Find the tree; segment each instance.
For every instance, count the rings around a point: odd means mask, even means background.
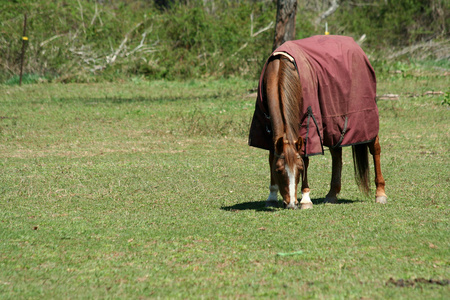
[[[295,29],[297,4],[297,0],[277,0],[277,12],[275,30],[275,34],[273,46],[273,51],[280,46],[285,42],[289,40],[293,40],[295,37]]]
[[[154,2],[157,8],[162,11],[166,9],[170,9],[169,8],[173,1],[169,0],[154,0]]]

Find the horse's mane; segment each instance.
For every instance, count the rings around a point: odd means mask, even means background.
[[[280,106],[284,125],[285,123],[285,139],[287,139],[287,144],[284,148],[286,163],[291,167],[295,163],[297,156],[295,147],[295,143],[298,139],[298,135],[301,123],[300,117],[302,102],[302,93],[300,81],[296,67],[292,62],[281,56],[278,76],[279,78],[279,88]]]

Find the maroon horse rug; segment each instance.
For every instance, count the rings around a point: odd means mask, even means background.
[[[286,42],[272,53],[272,55],[283,55],[289,58],[296,66],[302,87],[303,99],[303,105],[300,118],[301,124],[298,134],[304,141],[302,156],[309,156],[317,154],[323,154],[323,146],[332,147],[340,147],[366,143],[375,139],[379,131],[378,111],[376,103],[376,79],[374,71],[362,49],[351,37],[329,36],[315,36],[300,40]],[[262,97],[262,79],[267,65],[267,61],[260,77],[256,106],[250,130],[249,145],[268,150],[273,150],[272,132],[270,119],[267,106]]]

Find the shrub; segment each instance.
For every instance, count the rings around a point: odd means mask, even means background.
[[[32,74],[52,80],[65,82],[125,79],[136,76],[144,76],[150,79],[179,79],[212,77],[230,77],[257,78],[264,62],[271,50],[274,36],[273,27],[276,11],[276,1],[269,0],[225,1],[205,0],[175,1],[153,1],[133,0],[88,1],[68,0],[64,1],[32,0],[13,1],[1,0],[0,18],[1,22],[0,41],[0,82],[4,82],[19,74],[24,13],[28,16],[27,34],[29,38],[26,54],[25,74]],[[332,34],[343,34],[357,38],[364,33],[368,36],[364,49],[384,54],[387,47],[407,45],[437,37],[445,38],[448,31],[450,4],[442,0],[405,0],[393,1],[375,0],[360,2],[343,0],[338,10],[327,19]],[[320,13],[327,9],[327,1],[309,1],[301,0],[298,5],[296,37],[301,38],[323,33],[323,25],[313,22]]]

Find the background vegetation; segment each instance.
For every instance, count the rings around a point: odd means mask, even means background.
[[[276,12],[276,1],[270,0],[225,1],[205,0],[165,1],[121,0],[97,1],[75,0],[56,1],[40,0],[0,0],[0,82],[15,83],[19,72],[20,52],[22,46],[23,14],[28,15],[26,66],[27,82],[43,81],[76,82],[85,82],[120,79],[143,76],[150,79],[178,79],[216,77],[235,77],[256,78],[263,62],[270,52],[273,40],[273,24]],[[382,71],[386,69],[386,62],[417,58],[423,60],[434,61],[437,66],[448,65],[449,51],[450,2],[442,0],[402,0],[340,1],[340,6],[334,14],[320,22],[316,22],[318,16],[328,9],[329,1],[314,0],[299,0],[297,19],[297,37],[301,38],[324,33],[324,21],[329,23],[329,31],[333,34],[349,35],[358,40],[364,35],[363,47],[369,55],[375,67]]]

